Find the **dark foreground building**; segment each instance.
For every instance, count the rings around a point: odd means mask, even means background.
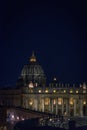
[[[6,107],[2,106],[0,106],[0,130],[6,130],[7,123],[6,120],[7,115],[6,111]]]
[[[47,85],[46,84],[46,76],[43,69],[39,63],[38,62],[33,52],[32,56],[31,56],[28,64],[24,66],[22,70],[19,78],[17,82],[15,87],[1,88],[0,91],[0,105],[3,106],[19,107],[36,111],[44,112],[58,115],[71,116],[87,116],[87,87],[86,83],[83,83],[78,86],[75,87],[75,85],[70,86],[69,84],[62,84],[58,82],[56,78],[54,78],[52,82]]]

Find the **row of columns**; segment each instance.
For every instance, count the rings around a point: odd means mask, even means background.
[[[28,109],[28,108],[33,110],[45,112],[46,110],[46,108],[45,110],[46,107],[48,112],[53,113],[55,112],[56,116],[58,114],[58,110],[61,110],[61,113],[64,114],[64,112],[68,115],[70,115],[71,111],[70,113],[71,109],[73,112],[73,116],[78,116],[76,115],[81,116],[83,116],[83,101],[81,98],[80,100],[78,99],[73,99],[73,103],[74,104],[70,105],[69,100],[69,98],[63,98],[65,99],[61,98],[63,101],[61,105],[58,104],[58,98],[48,98],[49,102],[48,100],[48,104],[45,104],[45,98],[24,98],[23,101],[23,107]],[[32,100],[31,104],[29,104],[30,99],[32,99]],[[78,104],[77,105],[77,100],[78,100]],[[54,105],[54,101],[55,99],[55,103]]]

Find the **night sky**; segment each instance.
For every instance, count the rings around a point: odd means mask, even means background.
[[[53,1],[47,2],[48,1],[40,2],[34,1],[30,2],[25,0],[26,1],[20,1],[18,0],[13,2],[13,0],[3,0],[2,4],[0,1],[0,86],[14,86],[17,80],[20,75],[22,69],[25,64],[29,64],[28,63],[33,50],[34,51],[37,58],[37,60],[44,70],[44,71],[47,76],[47,82],[51,81],[53,77],[57,77],[58,81],[60,82],[73,84],[74,83],[79,84],[83,82],[87,82],[87,11],[86,2],[82,1],[74,2],[66,2],[68,1],[62,2]]]

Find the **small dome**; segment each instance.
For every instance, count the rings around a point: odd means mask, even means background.
[[[49,85],[51,87],[58,87],[58,81],[56,77],[54,77]]]
[[[31,81],[35,86],[35,84],[42,85],[42,86],[46,84],[46,77],[43,70],[41,66],[37,63],[36,58],[34,55],[34,52],[30,58],[30,60],[29,64],[25,65],[24,66],[21,72],[21,75],[20,76],[23,80],[25,85],[30,83]]]

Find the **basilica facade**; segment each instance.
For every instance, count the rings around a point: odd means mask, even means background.
[[[87,116],[87,87],[86,83],[83,83],[78,86],[73,85],[71,86],[68,84],[59,83],[55,77],[54,77],[52,82],[47,85],[46,84],[46,76],[43,69],[39,63],[38,62],[34,54],[35,53],[33,53],[29,60],[29,63],[26,65],[24,65],[15,87],[1,88],[0,91],[0,105],[3,106],[21,107],[21,108],[28,109],[36,111],[44,112],[58,115],[73,116]]]

